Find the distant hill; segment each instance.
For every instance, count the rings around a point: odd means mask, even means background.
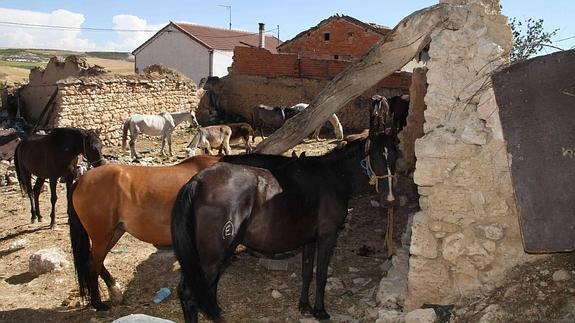
[[[70,55],[75,55],[83,57],[87,60],[88,64],[101,66],[113,73],[120,74],[134,74],[134,58],[131,53],[123,52],[81,52],[46,49],[24,49],[0,48],[0,83],[26,83],[30,70],[35,67],[44,67],[52,57],[57,57],[61,60]]]
[[[96,57],[106,59],[121,60],[125,60],[133,62],[134,61],[134,57],[131,53],[125,52],[86,52],[85,55],[88,56]]]

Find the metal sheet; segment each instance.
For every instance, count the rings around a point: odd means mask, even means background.
[[[508,153],[510,153],[512,178],[515,194],[519,209],[520,223],[524,247],[527,252],[550,252],[571,251],[575,249],[575,49],[535,58],[509,67],[495,74],[492,79]]]

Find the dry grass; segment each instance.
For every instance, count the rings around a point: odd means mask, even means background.
[[[98,65],[103,67],[111,72],[116,74],[127,75],[134,74],[134,62],[124,60],[120,60],[106,59],[94,57],[85,57],[89,65]]]
[[[42,63],[23,63],[3,61],[0,60],[0,84],[5,82],[9,84],[20,83],[26,83],[28,80],[30,69],[35,66],[44,66],[48,62]],[[120,59],[109,59],[92,56],[84,56],[86,59],[89,65],[98,65],[103,67],[112,73],[123,75],[127,75],[134,74],[134,62]],[[25,50],[25,51],[47,57],[56,56],[61,57],[69,55],[84,55],[83,53],[67,51],[43,50],[33,49],[35,50]]]

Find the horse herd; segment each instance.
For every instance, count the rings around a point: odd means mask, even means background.
[[[126,231],[142,241],[159,246],[172,246],[181,267],[181,278],[177,290],[186,322],[197,322],[198,310],[211,320],[220,320],[221,312],[217,299],[218,280],[239,244],[264,256],[298,250],[302,252],[302,288],[299,303],[300,313],[324,320],[330,317],[323,306],[328,267],[339,231],[347,215],[349,200],[360,186],[384,180],[386,185],[380,185],[385,202],[393,203],[393,182],[398,155],[395,140],[380,127],[371,126],[369,131],[322,156],[283,156],[252,153],[248,140],[255,133],[241,123],[200,128],[189,149],[217,147],[226,150],[226,156],[192,156],[173,166],[152,166],[104,164],[98,132],[74,128],[56,128],[46,135],[33,135],[21,141],[14,152],[18,179],[31,204],[32,220],[40,217],[38,197],[45,179],[50,179],[52,198],[51,227],[55,226],[55,187],[58,179],[64,177],[67,189],[69,225],[73,257],[80,293],[98,311],[106,311],[110,306],[102,302],[97,279],[102,278],[108,288],[111,303],[122,302],[122,294],[119,286],[104,264],[105,257]],[[162,154],[166,139],[171,153],[171,133],[176,125],[185,120],[197,124],[194,115],[187,113],[163,114],[155,118],[131,117],[124,124],[124,147],[127,130],[131,132],[130,149],[132,156],[138,158],[134,146],[138,133],[151,129],[162,136]],[[244,139],[247,154],[229,155],[229,139]],[[83,155],[93,168],[74,181],[78,155]],[[371,110],[372,120],[385,120],[386,110],[374,103]],[[315,264],[316,268],[315,304],[311,307],[308,295]],[[38,177],[36,184],[31,187],[31,173]]]

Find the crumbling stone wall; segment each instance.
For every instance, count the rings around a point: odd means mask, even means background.
[[[415,153],[415,140],[422,137],[424,135],[423,126],[425,120],[424,113],[426,107],[424,99],[427,89],[427,81],[426,77],[427,69],[426,67],[419,67],[414,69],[413,68],[412,79],[409,93],[410,93],[409,111],[407,119],[407,124],[398,135],[400,143],[399,144],[403,159],[406,164],[406,169],[411,171],[415,169],[416,158]]]
[[[513,194],[509,164],[493,91],[490,87],[490,75],[500,66],[507,63],[512,44],[512,36],[506,17],[499,14],[499,0],[440,0],[446,3],[463,5],[454,7],[450,19],[454,27],[433,32],[429,51],[430,59],[428,66],[424,136],[416,141],[415,150],[417,160],[414,181],[419,187],[421,211],[414,216],[406,309],[417,308],[424,303],[448,304],[486,288],[491,288],[507,269],[530,259],[522,248],[516,205]]]
[[[101,129],[100,137],[106,145],[117,145],[121,143],[123,121],[132,114],[156,114],[162,112],[190,111],[197,107],[200,97],[195,84],[189,79],[175,72],[166,69],[158,72],[153,70],[138,76],[122,76],[70,78],[57,82],[58,94],[56,98],[56,106],[50,123],[54,126],[70,126],[91,129]]]
[[[29,80],[28,84],[22,86],[19,90],[19,99],[21,100],[22,114],[29,122],[36,122],[41,115],[47,103],[57,88],[56,82],[67,77],[79,77],[91,75],[100,75],[106,73],[100,66],[89,66],[84,58],[72,55],[61,61],[56,57],[51,58],[45,68],[36,67],[30,71]]]

